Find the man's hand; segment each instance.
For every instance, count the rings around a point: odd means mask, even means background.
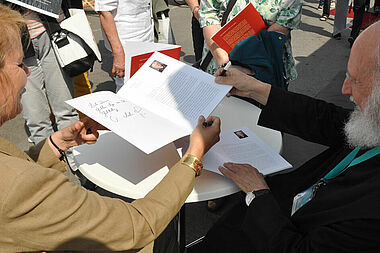
[[[223,70],[222,68],[218,70],[215,74],[216,78],[215,77],[215,82],[219,84],[223,84],[232,85],[233,87],[227,96],[236,95],[252,98],[253,99],[264,105],[266,105],[269,96],[271,85],[260,81],[253,77],[247,74],[254,74],[249,69],[243,68],[239,66],[231,66],[226,73],[225,76],[219,76]]]
[[[224,164],[224,167],[220,166],[219,169],[225,176],[233,180],[240,189],[246,193],[263,189],[269,189],[263,176],[257,169],[248,164],[238,164],[229,162]]]
[[[123,49],[122,49],[118,52],[113,52],[113,59],[112,74],[113,76],[121,78],[125,76],[125,54]]]

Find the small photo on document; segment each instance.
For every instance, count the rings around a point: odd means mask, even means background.
[[[163,72],[166,67],[167,67],[167,65],[160,62],[156,60],[155,60],[151,63],[150,67],[153,69],[157,70],[159,72]]]
[[[245,134],[242,130],[237,130],[239,131],[235,131],[234,133],[239,139],[243,139],[249,136]]]

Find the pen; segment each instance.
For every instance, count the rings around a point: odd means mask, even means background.
[[[210,126],[214,123],[211,121],[209,122],[203,122],[203,126],[206,127]]]
[[[231,62],[229,61],[223,69],[223,70],[220,75],[221,76],[225,76],[226,72],[229,68],[231,66]]]

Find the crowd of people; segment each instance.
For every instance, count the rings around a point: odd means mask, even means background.
[[[259,125],[294,135],[306,140],[325,145],[328,149],[291,172],[265,177],[253,166],[225,161],[218,169],[238,186],[245,196],[230,210],[224,214],[208,232],[202,242],[187,250],[191,252],[380,252],[380,246],[380,183],[380,21],[373,24],[354,38],[341,93],[352,97],[356,109],[350,110],[310,97],[294,93],[267,83],[245,66],[233,65],[223,75],[221,66],[229,61],[229,55],[210,38],[221,26],[223,14],[227,11],[229,0],[186,0],[194,17],[192,21],[196,60],[202,62],[209,51],[213,57],[205,70],[214,75],[217,85],[233,85],[227,96],[237,96],[259,104],[262,110],[258,121]],[[34,11],[1,0],[0,12],[0,126],[22,113],[30,139],[35,145],[25,152],[6,140],[0,137],[0,207],[0,251],[9,252],[64,251],[82,251],[178,252],[178,244],[171,245],[173,233],[165,233],[173,219],[185,202],[201,172],[203,155],[219,140],[221,120],[213,115],[205,119],[201,114],[190,138],[190,145],[180,161],[172,167],[160,183],[143,198],[128,203],[120,199],[105,197],[70,182],[67,176],[62,173],[69,170],[64,158],[71,155],[70,148],[84,144],[96,144],[100,130],[107,129],[86,116],[79,120],[77,112],[63,102],[74,96],[73,80],[60,66],[52,48],[50,38],[41,16]],[[128,41],[154,41],[153,0],[135,1],[95,0],[95,8],[99,13],[107,48],[113,55],[112,73],[118,90],[124,84],[125,66],[123,45],[128,47]],[[291,49],[291,31],[299,27],[303,2],[299,0],[278,1],[236,0],[226,19],[230,20],[249,3],[254,4],[267,26],[267,32],[286,37],[281,62],[284,66],[284,77],[287,83],[298,77]],[[57,23],[64,20],[67,6],[78,5],[79,1],[64,0]],[[156,65],[158,71],[165,67]],[[55,119],[55,128],[50,117]]]

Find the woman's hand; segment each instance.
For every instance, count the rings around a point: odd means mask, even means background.
[[[80,145],[85,143],[88,144],[95,144],[99,135],[98,130],[108,130],[104,126],[91,119],[87,117],[83,119],[54,133],[53,133],[51,137],[53,141],[61,150],[65,151],[72,147]],[[58,151],[52,144],[49,139],[49,144],[58,157],[61,157]]]
[[[216,77],[215,82],[219,84],[223,84],[232,85],[233,87],[227,96],[235,95],[252,98],[253,99],[264,105],[266,105],[269,96],[271,85],[260,81],[253,77],[247,74],[255,74],[248,69],[238,66],[231,66],[226,73],[225,76],[220,76],[223,69],[219,69],[215,74]]]
[[[220,119],[217,117],[211,116],[206,119],[201,115],[198,120],[198,124],[191,134],[189,147],[186,153],[183,157],[184,157],[188,154],[194,155],[196,157],[201,160],[203,156],[213,145],[219,141],[220,127]],[[205,122],[209,122],[209,125],[205,127],[203,124]]]

